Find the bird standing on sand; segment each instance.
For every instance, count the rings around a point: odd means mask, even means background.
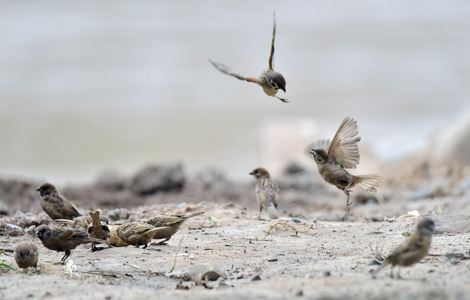
[[[36,189],[40,193],[41,199],[41,205],[44,211],[53,219],[67,219],[71,220],[82,215],[78,210],[78,208],[71,202],[63,196],[59,194],[57,188],[53,185],[49,183],[45,183]]]
[[[118,227],[116,232],[119,239],[128,244],[136,246],[137,248],[142,245],[144,249],[147,248],[148,243],[153,239],[155,234],[159,229],[151,225],[146,223],[134,222],[130,222],[121,225]]]
[[[223,64],[215,62],[209,59],[209,62],[218,70],[223,73],[241,80],[249,82],[255,83],[262,87],[264,92],[268,95],[276,98],[285,103],[289,102],[287,99],[276,96],[279,90],[286,92],[286,82],[283,75],[273,70],[273,65],[274,51],[275,47],[276,23],[275,14],[274,16],[274,20],[270,53],[268,61],[268,68],[258,77],[249,77],[240,75],[232,71],[231,68]]]
[[[82,244],[90,243],[94,240],[89,237],[87,233],[83,231],[75,229],[65,228],[51,228],[46,225],[40,225],[36,230],[36,234],[46,248],[59,252],[65,252],[65,253],[61,260],[61,263],[65,263],[65,261],[71,254],[71,250]]]
[[[16,245],[14,252],[14,257],[17,264],[19,268],[25,268],[32,267],[37,268],[38,260],[38,250],[37,246],[33,243],[29,242],[20,242],[20,243]]]
[[[256,186],[255,190],[256,198],[258,203],[259,211],[258,219],[260,219],[263,208],[268,214],[271,219],[275,219],[279,218],[279,214],[277,211],[279,200],[279,189],[277,185],[270,177],[269,172],[265,169],[260,167],[255,169],[252,172],[248,173],[256,178]]]
[[[153,239],[165,239],[157,244],[165,244],[179,229],[182,224],[188,219],[205,213],[204,211],[200,211],[186,215],[159,215],[155,216],[146,222],[156,227],[160,227],[160,230],[156,231],[155,235],[154,235]]]
[[[359,152],[358,143],[360,140],[357,123],[353,118],[346,117],[340,125],[332,141],[326,140],[322,140],[315,143],[311,148],[310,152],[313,156],[317,165],[320,174],[325,181],[335,186],[346,194],[346,204],[347,210],[346,215],[342,218],[346,218],[349,214],[349,208],[352,203],[350,200],[350,192],[357,184],[369,192],[376,192],[381,180],[379,176],[375,175],[366,175],[356,176],[349,173],[346,169],[351,169],[356,168],[359,163],[360,156]]]
[[[432,239],[433,231],[434,233],[435,224],[433,220],[428,218],[425,218],[418,222],[417,228],[412,236],[397,247],[383,262],[373,273],[374,275],[380,270],[388,265],[391,265],[391,277],[394,278],[393,270],[396,265],[399,266],[397,273],[397,278],[401,278],[400,273],[400,267],[405,267],[410,266],[418,262],[428,254]]]

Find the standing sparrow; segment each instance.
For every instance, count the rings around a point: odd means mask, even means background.
[[[46,225],[40,225],[36,230],[36,234],[46,248],[59,252],[65,252],[64,256],[62,257],[61,262],[64,263],[67,258],[71,255],[71,250],[76,248],[78,245],[92,242],[94,240],[89,237],[87,233],[81,230],[66,228],[51,228]]]
[[[265,169],[260,167],[255,169],[252,172],[248,173],[256,178],[256,186],[255,190],[256,198],[258,203],[259,211],[258,219],[260,219],[262,210],[265,209],[271,219],[275,219],[279,218],[279,213],[278,215],[277,209],[279,201],[279,189],[277,185],[270,177],[269,172]]]
[[[141,245],[144,245],[143,249],[147,248],[147,244],[153,239],[155,234],[159,229],[151,225],[146,223],[135,222],[126,223],[121,225],[117,228],[117,236],[123,241],[128,244],[136,246],[137,248]]]
[[[400,273],[400,267],[405,267],[410,266],[418,262],[428,254],[432,239],[433,231],[434,233],[435,224],[433,220],[428,218],[423,218],[418,224],[416,230],[412,236],[397,247],[383,262],[380,267],[373,272],[375,274],[387,265],[391,264],[391,277],[394,278],[393,270],[396,265],[399,266],[397,273],[397,278],[401,278]]]
[[[159,215],[155,216],[146,222],[156,227],[160,227],[160,230],[156,231],[155,235],[154,235],[153,239],[165,239],[157,244],[165,244],[179,229],[183,222],[192,217],[194,217],[205,213],[204,211],[200,211],[191,214],[185,215]]]
[[[71,220],[74,218],[82,215],[74,204],[58,193],[57,188],[53,185],[49,183],[45,183],[36,189],[40,193],[41,199],[41,205],[44,211],[53,219],[67,219]]]
[[[280,89],[286,92],[286,82],[283,76],[279,73],[273,70],[273,61],[275,45],[276,26],[275,14],[274,16],[274,20],[270,53],[268,61],[268,67],[258,78],[254,77],[249,77],[240,75],[232,71],[231,68],[223,64],[215,62],[209,59],[209,62],[218,70],[223,73],[234,77],[240,80],[255,83],[262,87],[264,92],[269,96],[275,97],[285,103],[289,102],[287,99],[276,96],[277,93]]]
[[[344,219],[349,215],[349,206],[353,203],[349,201],[352,188],[358,185],[370,192],[376,192],[381,180],[379,176],[375,175],[366,175],[356,176],[349,173],[346,169],[352,169],[357,167],[360,157],[358,145],[357,145],[360,140],[357,123],[353,118],[346,117],[340,125],[332,141],[326,140],[319,141],[312,146],[310,152],[313,156],[318,167],[319,172],[325,181],[335,186],[346,194],[346,203],[347,211]]]
[[[19,268],[25,268],[32,267],[37,268],[38,260],[38,250],[37,246],[33,243],[29,242],[21,242],[15,246],[14,257],[17,264]]]

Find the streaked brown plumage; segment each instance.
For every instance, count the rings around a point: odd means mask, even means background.
[[[151,225],[146,223],[135,222],[126,223],[121,225],[117,228],[117,236],[123,241],[128,244],[138,247],[142,244],[144,249],[147,248],[147,244],[152,240],[155,234],[159,229]]]
[[[274,20],[270,52],[268,62],[268,67],[258,78],[254,77],[243,76],[236,73],[231,70],[231,68],[226,65],[219,63],[213,61],[209,59],[209,62],[218,70],[223,73],[241,80],[257,84],[262,87],[264,92],[269,96],[275,97],[285,103],[289,102],[287,99],[276,96],[277,92],[280,90],[286,91],[286,82],[284,77],[273,69],[273,62],[275,46],[276,24],[275,14],[274,16]]]
[[[53,185],[49,183],[46,183],[37,188],[37,190],[40,194],[41,198],[41,205],[44,211],[53,219],[67,219],[71,220],[82,215],[74,204],[64,197],[59,194],[57,188]]]
[[[404,267],[410,266],[418,262],[428,254],[431,243],[435,225],[434,221],[428,218],[424,218],[418,222],[417,228],[413,235],[401,244],[387,257],[379,268],[374,271],[375,274],[387,265],[391,265],[391,277],[394,278],[393,270],[395,266]],[[400,278],[400,268],[397,272],[397,277]]]
[[[347,200],[346,199],[347,212],[345,218],[349,213],[349,206],[353,203],[349,201],[351,191],[357,184],[369,192],[376,192],[381,180],[379,176],[375,175],[366,175],[356,176],[349,173],[346,169],[351,169],[356,168],[359,163],[360,156],[359,152],[358,143],[361,139],[359,135],[357,123],[353,118],[347,117],[341,123],[332,141],[324,140],[319,141],[312,146],[310,152],[313,156],[317,165],[320,174],[325,181],[335,186],[346,194]]]
[[[256,186],[255,191],[256,197],[258,204],[259,212],[258,219],[260,219],[263,208],[268,214],[271,219],[275,219],[279,218],[279,213],[278,215],[277,209],[279,202],[279,189],[277,185],[270,177],[269,172],[265,169],[260,167],[255,169],[252,172],[248,173],[256,178]]]
[[[40,225],[36,230],[36,234],[46,248],[56,251],[65,253],[61,260],[62,264],[71,254],[71,250],[82,244],[88,243],[92,242],[93,239],[89,237],[85,231],[75,229],[58,227],[56,228],[51,228],[46,225]]]
[[[155,216],[146,222],[156,227],[161,228],[155,232],[153,239],[165,239],[158,244],[165,244],[179,229],[182,224],[188,219],[205,213],[204,211],[200,211],[186,215],[159,215]]]
[[[38,249],[36,245],[34,243],[30,242],[21,242],[15,246],[14,257],[17,264],[19,268],[25,268],[32,267],[37,268],[38,260]]]
[[[107,240],[106,241],[108,245],[115,247],[125,247],[129,245],[129,244],[123,241],[118,235],[118,230],[121,225],[109,225],[110,233],[110,234]]]

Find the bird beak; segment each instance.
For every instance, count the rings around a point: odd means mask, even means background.
[[[38,187],[37,186],[36,191],[40,191],[40,187]]]
[[[254,174],[253,171],[249,173],[249,175],[253,175]]]

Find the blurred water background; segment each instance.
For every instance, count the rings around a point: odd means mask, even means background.
[[[429,138],[469,108],[470,84],[470,2],[461,0],[391,1],[362,0],[282,1],[31,1],[1,0],[0,8],[0,173],[42,178],[61,182],[90,180],[101,170],[111,168],[130,172],[151,161],[165,162],[182,161],[190,173],[206,166],[218,166],[234,177],[245,177],[248,171],[262,162],[260,151],[260,126],[279,120],[311,120],[323,137],[330,137],[344,116],[350,115],[358,119],[363,141],[383,160],[394,161],[424,145]],[[206,60],[210,58],[226,63],[242,74],[257,75],[266,67],[274,9],[277,14],[277,36],[275,68],[287,77],[287,96],[292,102],[287,105],[265,95],[260,88],[220,74]]]

